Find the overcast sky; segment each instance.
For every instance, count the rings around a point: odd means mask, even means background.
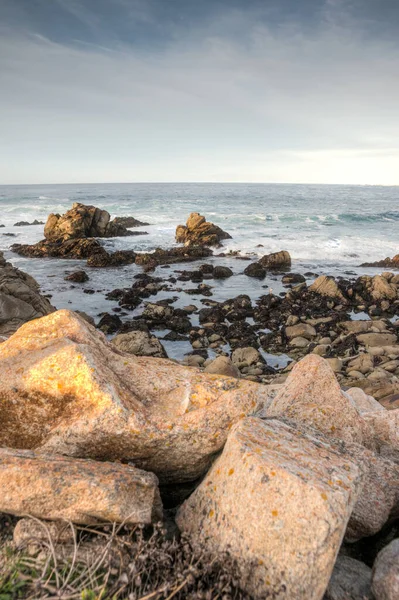
[[[223,181],[399,184],[399,0],[0,0],[0,183],[38,183],[132,181]]]

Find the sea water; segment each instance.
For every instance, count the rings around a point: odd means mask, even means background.
[[[132,216],[151,225],[138,228],[149,235],[101,240],[107,250],[132,249],[139,252],[174,246],[175,226],[185,223],[190,212],[199,212],[231,234],[233,239],[223,241],[223,252],[238,250],[254,259],[270,252],[288,249],[293,259],[292,271],[349,276],[377,273],[382,269],[359,268],[360,263],[379,260],[399,253],[399,187],[365,186],[262,184],[164,184],[104,184],[0,186],[0,226],[0,247],[8,260],[37,279],[44,293],[52,295],[51,301],[57,307],[83,310],[97,319],[101,312],[113,310],[117,303],[105,300],[105,294],[112,289],[132,286],[133,276],[142,270],[134,265],[110,269],[88,269],[83,261],[51,259],[32,259],[20,257],[8,250],[13,243],[34,243],[43,238],[43,226],[15,227],[17,221],[45,220],[50,212],[63,214],[75,202],[94,205],[110,212],[111,216]],[[208,280],[213,287],[213,300],[221,301],[244,292],[254,299],[265,293],[282,291],[281,279],[270,274],[262,281],[252,279],[242,274],[247,262],[231,258],[217,258],[210,261],[231,266],[235,276],[223,281]],[[154,300],[177,295],[176,307],[194,303],[201,309],[201,297],[171,291],[158,294]],[[84,267],[91,279],[86,283],[73,286],[64,280],[65,272]],[[188,265],[173,265],[168,269],[157,268],[155,275],[167,277],[178,269],[194,269],[196,264]],[[178,283],[180,288],[195,287],[192,283]],[[95,289],[95,294],[85,294],[84,289]],[[179,355],[178,344],[172,353]],[[140,312],[141,306],[128,317]]]

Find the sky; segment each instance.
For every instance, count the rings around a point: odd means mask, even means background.
[[[329,183],[399,185],[399,0],[0,0],[0,184],[173,181]]]

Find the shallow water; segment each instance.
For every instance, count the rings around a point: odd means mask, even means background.
[[[112,269],[90,269],[81,261],[49,259],[27,259],[8,252],[12,243],[34,243],[43,238],[43,226],[13,227],[16,221],[45,220],[50,212],[64,213],[76,201],[104,208],[113,215],[131,215],[151,225],[138,229],[148,231],[147,236],[102,240],[107,250],[126,249],[149,251],[159,246],[166,248],[173,245],[176,226],[185,222],[191,211],[198,211],[230,233],[234,239],[224,241],[223,251],[236,250],[249,254],[252,258],[283,249],[288,250],[293,258],[292,271],[322,273],[352,277],[359,274],[374,274],[382,270],[359,268],[360,263],[398,254],[399,224],[399,187],[244,184],[99,184],[92,185],[0,186],[0,223],[6,226],[0,229],[0,248],[12,263],[35,277],[46,294],[52,294],[52,302],[56,307],[83,310],[94,317],[117,306],[116,302],[106,300],[105,293],[116,288],[130,287],[134,277],[142,268],[133,265]],[[229,265],[235,276],[223,281],[209,280],[213,293],[212,300],[222,301],[245,292],[254,300],[266,292],[280,293],[283,289],[281,278],[270,274],[262,281],[246,277],[243,272],[248,262],[231,258],[215,258],[203,261]],[[173,306],[178,307],[194,304],[201,308],[203,296],[178,293],[172,290],[150,297],[149,302],[176,295],[180,297]],[[83,267],[91,279],[86,283],[73,286],[64,280],[65,273]],[[190,349],[185,342],[165,342],[169,355],[177,359]],[[195,269],[196,263],[173,265],[168,269],[157,268],[154,275],[166,278],[176,270]],[[196,287],[192,282],[178,282],[175,286],[183,289]],[[84,289],[95,289],[95,294],[85,294]],[[126,318],[141,312],[141,306]],[[13,233],[16,237],[7,237],[6,233]],[[197,323],[193,314],[192,323]]]

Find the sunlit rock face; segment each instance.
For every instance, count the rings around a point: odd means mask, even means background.
[[[235,422],[267,403],[268,389],[262,385],[218,375],[205,374],[163,359],[137,357],[121,352],[82,318],[72,311],[62,310],[23,326],[1,346],[0,369],[2,376],[0,382],[0,445],[15,448],[36,449],[43,452],[95,459],[132,461],[134,465],[157,474],[161,481],[182,481],[195,479],[209,467],[215,453],[223,447],[229,430]]]

